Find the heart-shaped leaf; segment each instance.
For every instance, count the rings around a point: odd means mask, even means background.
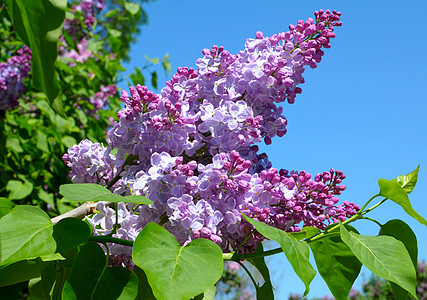
[[[303,282],[306,288],[304,295],[305,297],[309,291],[309,285],[315,276],[316,272],[311,265],[309,261],[309,247],[307,243],[296,239],[290,234],[279,229],[269,226],[266,224],[252,219],[243,214],[244,218],[257,229],[258,232],[268,239],[278,242],[297,275]]]
[[[408,194],[412,192],[417,182],[419,169],[420,166],[418,164],[418,167],[412,172],[406,175],[402,175],[397,177],[396,179],[392,179],[392,181],[396,181],[405,191]]]
[[[79,219],[75,218],[65,218],[60,221],[54,225],[53,236],[56,241],[57,245],[56,252],[63,252],[71,249],[77,246],[86,242],[89,238],[91,231],[88,225],[83,221]]]
[[[312,250],[316,263],[318,271],[328,286],[332,294],[337,300],[342,299],[344,300],[348,298],[349,292],[360,271],[362,265],[360,262],[350,249],[341,239],[340,235],[337,233],[309,243],[309,245]]]
[[[392,236],[402,242],[407,250],[411,258],[414,268],[417,268],[417,261],[418,253],[417,240],[415,235],[411,228],[404,222],[398,219],[394,219],[389,221],[385,224],[381,226],[381,231],[380,229],[379,235],[385,235]],[[390,282],[394,294],[396,299],[406,300],[408,292],[403,289],[398,285],[392,282]]]
[[[17,262],[1,267],[0,268],[0,287],[10,285],[17,283],[26,281],[40,276],[43,262],[39,259],[34,259],[32,260],[25,260]]]
[[[98,299],[135,299],[138,293],[138,280],[135,274],[128,269],[120,267],[107,267],[106,257],[104,252],[98,244],[94,242],[89,242],[81,249],[73,265],[72,269],[64,286],[62,294],[62,299],[89,299],[93,300]]]
[[[401,186],[397,181],[391,181],[383,179],[379,179],[378,183],[380,188],[380,195],[389,199],[400,205],[404,209],[406,213],[414,218],[421,223],[427,226],[427,221],[413,209],[406,191]]]
[[[37,207],[29,206],[17,206],[8,214],[0,219],[0,265],[4,265],[21,260],[34,258],[55,253],[56,245],[55,239],[52,237],[53,229],[53,224],[48,216],[44,211]]]
[[[136,265],[143,269],[154,294],[158,300],[165,299],[189,299],[206,291],[210,288],[220,279],[223,269],[222,250],[214,242],[204,239],[198,239],[194,240],[184,247],[180,246],[175,237],[164,228],[157,224],[153,223],[149,223],[143,229],[135,240],[133,252],[133,260]]]
[[[364,265],[376,275],[397,284],[416,297],[415,286],[416,288],[416,273],[411,259],[403,243],[393,237],[384,235],[380,236],[363,236],[353,232],[349,232],[341,223],[340,228],[341,238],[347,245],[358,259]]]
[[[1,218],[9,213],[13,208],[13,203],[9,200],[3,197],[0,197],[0,218]]]

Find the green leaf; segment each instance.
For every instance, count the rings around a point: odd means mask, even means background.
[[[158,78],[156,70],[155,72],[154,70],[151,74],[151,83],[153,87],[153,88],[157,90],[158,86]]]
[[[30,296],[30,299],[44,299],[48,300],[51,299],[50,294],[56,278],[56,274],[55,263],[51,262],[42,264],[41,273],[39,277],[31,279],[28,284],[28,288]]]
[[[358,276],[362,265],[360,262],[350,249],[341,239],[340,235],[337,233],[309,243],[309,245],[313,253],[319,273],[325,281],[336,300],[344,299],[343,300],[347,299],[350,290],[354,282]]]
[[[123,202],[123,197],[119,195],[111,193],[108,189],[101,185],[85,183],[86,184],[66,184],[60,186],[59,193],[65,197],[60,201],[65,202],[77,202],[98,201],[119,202]]]
[[[142,269],[137,266],[134,266],[134,272],[138,278],[139,282],[138,289],[138,299],[149,300],[156,300],[156,299],[153,294],[152,290],[148,282],[146,275]]]
[[[120,37],[122,33],[119,30],[111,28],[108,28],[108,31],[109,35],[114,36],[112,37],[116,38]]]
[[[111,192],[106,188],[100,185],[94,184],[90,184],[86,183],[84,184],[69,184],[61,185],[60,188],[59,193],[65,197],[60,201],[65,202],[76,202],[97,201],[120,202],[124,202],[142,204],[153,204],[155,203],[144,196],[133,195],[124,197]]]
[[[145,79],[142,73],[139,69],[135,67],[135,73],[130,74],[129,76],[131,79],[134,85],[141,84],[141,85],[145,85]]]
[[[295,238],[299,240],[310,238],[321,232],[321,230],[317,228],[309,226],[305,226],[307,227],[303,227],[300,232],[291,232],[290,234]]]
[[[412,172],[406,175],[402,175],[397,177],[396,179],[392,179],[392,181],[396,181],[405,191],[408,194],[412,192],[417,182],[418,177],[418,173],[420,165],[418,165],[418,167]]]
[[[49,153],[49,147],[47,141],[47,136],[43,133],[41,131],[37,131],[37,142],[36,147],[44,152]]]
[[[56,117],[55,112],[54,112],[46,101],[38,101],[36,105],[42,112],[44,114],[48,117],[52,124],[54,124],[56,119]]]
[[[73,249],[75,247],[88,241],[91,231],[87,224],[83,221],[79,219],[75,218],[66,218],[59,221],[53,228],[53,236],[57,244],[56,252],[62,252]]]
[[[9,213],[13,208],[13,203],[9,200],[3,197],[0,197],[0,218],[1,218]]]
[[[215,296],[216,292],[216,286],[212,286],[212,287],[208,289],[208,290],[203,293],[196,296],[197,297],[191,298],[194,300],[213,300]]]
[[[31,206],[17,206],[8,214],[0,219],[0,265],[6,265],[21,260],[34,258],[55,253],[56,243],[52,236],[53,230],[53,225],[49,217],[44,211],[37,207]]]
[[[264,259],[264,257],[259,257],[257,258],[253,258],[247,259],[249,263],[250,263],[259,271],[262,276],[264,280],[264,284],[260,287],[258,286],[254,287],[256,288],[257,295],[257,299],[261,299],[265,300],[270,299],[274,299],[273,287],[271,282],[270,277],[269,271]],[[263,252],[263,248],[262,244],[258,241],[257,246],[257,247],[254,253],[261,253]]]
[[[164,228],[157,224],[153,223],[149,223],[144,227],[135,240],[133,251],[133,260],[135,264],[144,270],[154,294],[158,300],[165,299],[189,299],[206,291],[216,283],[220,279],[223,269],[222,250],[214,242],[204,239],[198,239],[194,240],[184,247],[181,247],[175,237]]]
[[[72,269],[64,286],[62,294],[62,299],[89,299],[93,300],[98,299],[135,299],[138,292],[138,280],[135,274],[128,269],[120,267],[107,267],[107,261],[103,250],[96,242],[89,242],[81,249],[73,265]]]
[[[403,243],[393,237],[384,235],[380,236],[363,236],[353,232],[349,232],[341,223],[340,228],[341,238],[347,245],[358,259],[364,265],[376,275],[397,284],[416,297],[415,286],[416,288],[416,273],[409,255]]]
[[[65,17],[65,12],[67,4],[67,0],[47,0],[43,1],[23,0],[5,0],[6,8],[11,19],[15,30],[19,36],[32,51],[32,70],[33,86],[46,94],[51,105],[58,96],[60,92],[60,88],[54,66],[58,55],[57,45],[57,41],[60,36],[62,31],[62,27]],[[59,108],[57,102],[57,110]]]
[[[138,3],[130,2],[125,2],[124,5],[124,7],[130,14],[135,15],[140,11],[140,5]]]
[[[17,153],[21,153],[24,152],[23,147],[22,149],[21,144],[18,138],[8,137],[7,136],[6,143],[6,148],[12,151]]]
[[[130,196],[124,196],[126,197],[122,198],[122,201],[128,203],[145,204],[149,204],[153,205],[154,203],[153,201],[144,196],[136,195],[132,195]]]
[[[427,225],[427,221],[413,209],[406,191],[402,188],[400,184],[396,182],[383,179],[379,179],[378,183],[380,188],[380,195],[389,199],[400,205],[404,209],[407,214],[411,216],[422,224]]]
[[[22,199],[30,195],[33,189],[33,185],[27,178],[23,176],[19,176],[19,178],[23,180],[23,182],[18,180],[9,180],[6,186],[6,190],[10,191],[9,198],[11,200],[17,200]]]
[[[0,287],[14,284],[32,279],[40,276],[41,272],[42,261],[39,259],[34,259],[32,260],[24,260],[20,261],[0,267]]]
[[[391,236],[402,242],[407,250],[411,259],[415,269],[417,268],[417,261],[418,253],[417,240],[415,235],[411,228],[404,222],[398,219],[394,219],[389,221],[385,224],[381,226],[381,231],[380,229],[379,235],[386,235]],[[408,292],[406,291],[396,284],[392,282],[390,282],[394,294],[397,300],[398,299],[406,300]]]
[[[68,148],[70,148],[77,144],[77,142],[75,138],[71,136],[64,136],[62,139],[62,143]]]
[[[309,248],[307,243],[298,240],[288,233],[261,222],[256,221],[243,214],[244,218],[257,229],[258,232],[268,239],[278,242],[297,275],[303,282],[306,288],[304,295],[305,298],[309,291],[309,285],[315,276],[316,272],[311,265],[309,261]]]

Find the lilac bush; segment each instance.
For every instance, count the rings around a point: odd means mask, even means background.
[[[254,219],[289,232],[299,232],[302,226],[313,226],[323,230],[329,224],[344,220],[356,214],[359,207],[346,201],[338,206],[338,197],[346,187],[342,182],[346,175],[333,169],[313,176],[309,172],[272,169],[266,153],[260,153],[256,143],[263,141],[269,145],[275,136],[283,136],[288,129],[281,102],[294,103],[296,95],[301,92],[300,84],[304,82],[302,75],[307,65],[315,69],[324,54],[322,48],[330,48],[330,40],[335,37],[334,28],[341,25],[340,12],[319,10],[315,14],[315,18],[289,26],[289,30],[267,38],[260,32],[256,32],[256,39],[248,39],[243,50],[235,55],[217,46],[202,51],[203,57],[196,61],[197,69],[181,67],[158,95],[143,86],[130,87],[130,95],[123,90],[121,99],[126,106],[118,112],[119,120],[108,133],[108,149],[85,140],[70,149],[63,157],[72,170],[70,176],[74,182],[81,182],[108,184],[115,193],[122,195],[143,195],[154,201],[154,205],[120,205],[119,228],[112,236],[133,240],[144,226],[150,222],[162,223],[184,245],[197,238],[211,239],[227,252],[235,250],[254,228],[242,218],[242,212]],[[114,210],[99,203],[98,212],[90,221],[99,234],[111,234],[116,217]],[[130,247],[112,245],[110,251],[116,263],[119,256],[124,265],[132,266]],[[239,251],[243,253],[253,252],[258,241],[265,239],[259,234],[254,234]]]

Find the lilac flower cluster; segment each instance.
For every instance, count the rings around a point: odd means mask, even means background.
[[[80,41],[87,36],[87,30],[94,25],[95,21],[95,15],[97,11],[101,11],[104,7],[104,0],[83,0],[77,4],[72,6],[71,11],[72,15],[82,15],[83,23],[77,17],[72,19],[66,18],[63,29],[65,31],[71,36],[76,43]]]
[[[9,58],[7,62],[0,62],[0,111],[5,111],[13,108],[18,105],[18,100],[24,91],[25,86],[24,85],[23,79],[27,77],[31,69],[31,61],[32,55],[31,51],[27,46],[18,50],[16,55]]]
[[[329,48],[330,39],[334,37],[334,26],[340,26],[340,13],[321,10],[315,13],[316,20],[310,19],[289,26],[289,31],[268,37],[257,31],[256,39],[248,39],[244,50],[233,56],[221,46],[203,50],[203,57],[196,61],[199,70],[180,68],[158,95],[139,85],[130,88],[130,95],[124,90],[121,99],[126,106],[118,112],[119,120],[108,133],[109,145],[107,149],[84,140],[85,147],[75,146],[63,157],[72,169],[71,175],[74,182],[100,182],[99,177],[106,181],[120,168],[120,179],[111,187],[115,193],[123,195],[146,195],[155,205],[145,205],[129,208],[121,214],[128,216],[119,222],[120,228],[113,236],[133,240],[141,229],[149,222],[162,223],[183,245],[197,238],[210,239],[227,251],[235,250],[247,236],[251,235],[240,251],[252,252],[263,237],[251,234],[253,227],[242,218],[242,214],[289,232],[300,230],[300,226],[313,226],[323,229],[330,223],[345,219],[355,214],[358,209],[357,205],[346,202],[339,206],[337,197],[346,187],[340,183],[346,177],[342,172],[333,170],[317,174],[313,179],[310,173],[273,169],[266,154],[258,154],[258,147],[254,144],[263,140],[269,145],[274,136],[284,136],[287,122],[278,103],[286,101],[293,103],[296,95],[302,91],[296,86],[304,82],[302,74],[306,65],[315,68],[323,55],[322,47]],[[116,214],[108,208],[101,207],[91,221],[99,233],[111,230]],[[115,262],[129,265],[129,250],[113,244],[110,253],[120,248],[120,255],[115,257]],[[114,159],[109,153],[113,149],[117,150]]]
[[[108,105],[109,101],[109,97],[113,97],[117,92],[118,90],[117,86],[113,84],[114,85],[109,85],[107,86],[101,85],[100,91],[90,98],[89,101],[94,107],[94,111],[98,110],[103,109]]]
[[[64,161],[72,170],[69,175],[71,179],[74,183],[100,183],[104,185],[110,181],[116,171],[115,160],[114,156],[110,154],[110,149],[105,147],[101,144],[92,142],[86,139],[82,141],[77,145],[75,145],[68,150],[68,153],[64,154],[62,158]]]

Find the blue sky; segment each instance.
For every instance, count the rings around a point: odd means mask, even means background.
[[[144,55],[151,57],[160,57],[169,52],[173,72],[180,66],[195,67],[195,60],[201,56],[201,50],[215,44],[224,46],[231,54],[243,49],[246,38],[254,38],[258,29],[268,36],[287,30],[288,24],[312,17],[314,11],[321,8],[342,11],[343,26],[336,30],[337,35],[317,69],[307,69],[304,75],[306,83],[302,85],[303,93],[297,96],[295,104],[284,106],[284,114],[288,120],[288,133],[283,137],[273,139],[272,145],[260,147],[269,155],[274,167],[301,170],[316,174],[332,167],[343,171],[347,176],[346,181],[347,188],[340,199],[355,202],[361,206],[373,195],[379,192],[377,182],[379,178],[391,179],[411,171],[421,164],[417,187],[410,196],[413,207],[427,219],[427,95],[425,88],[427,81],[427,39],[427,27],[423,13],[427,10],[427,1],[256,1],[158,1],[146,4],[144,8],[149,16],[149,24],[143,27],[138,42],[132,47],[130,63],[125,66],[130,70],[144,65]],[[278,299],[284,299],[291,292],[303,293],[304,286],[294,274],[284,256],[272,259],[273,282]],[[389,219],[400,218],[412,227],[418,238],[420,258],[427,259],[427,228],[408,217],[402,209],[393,203],[386,203],[377,211],[372,212],[370,216],[384,223]],[[330,293],[318,274],[311,286],[310,296],[321,296]],[[378,225],[363,220],[353,224],[362,234],[377,235]],[[166,77],[160,71],[159,88],[172,74]],[[361,274],[357,282],[357,288],[363,279]],[[370,272],[363,268],[365,279]]]

